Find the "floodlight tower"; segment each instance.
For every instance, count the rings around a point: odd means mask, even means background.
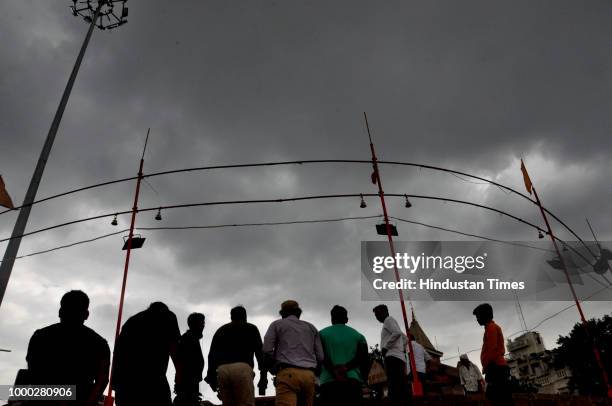
[[[72,0],[71,10],[73,15],[82,17],[90,26],[80,50],[54,117],[27,191],[0,267],[0,307],[8,284],[14,262],[18,252],[22,236],[26,227],[33,202],[34,202],[41,179],[64,112],[86,50],[95,26],[103,30],[115,28],[127,23],[128,9],[125,4],[127,0]]]

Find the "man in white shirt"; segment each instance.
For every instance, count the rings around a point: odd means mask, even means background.
[[[389,404],[393,406],[403,406],[411,404],[411,397],[408,390],[406,359],[405,347],[406,343],[405,335],[402,332],[396,320],[390,316],[386,305],[382,304],[375,307],[373,311],[376,318],[382,325],[380,345],[383,357],[388,386],[388,390]]]
[[[460,360],[457,367],[458,367],[459,375],[461,383],[465,390],[466,394],[482,392],[484,389],[484,381],[481,373],[478,367],[469,360],[467,354],[460,355]]]
[[[409,336],[412,341],[412,347],[413,347],[415,363],[417,372],[419,376],[419,380],[423,382],[425,378],[427,370],[427,362],[431,360],[432,358],[422,345],[415,340],[413,335],[409,332]],[[406,348],[407,370],[409,377],[409,381],[412,382],[411,368],[409,360],[409,354],[410,350],[408,344],[406,344]]]

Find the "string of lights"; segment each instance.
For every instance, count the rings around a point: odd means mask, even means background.
[[[288,198],[224,201],[192,203],[154,207],[138,209],[137,213],[157,210],[157,218],[161,219],[161,211],[180,208],[225,205],[244,204],[279,203],[320,199],[345,198],[353,198],[357,197],[361,198],[361,207],[367,207],[363,197],[373,197],[379,195],[371,193],[362,193],[358,194],[343,194],[307,196]],[[544,229],[528,221],[499,209],[489,206],[467,201],[436,196],[420,195],[396,194],[387,194],[385,196],[405,198],[407,207],[413,206],[407,198],[423,199],[448,202],[476,207],[488,210],[513,219],[537,230],[540,238],[543,236]],[[67,222],[31,231],[16,236],[0,239],[0,243],[9,241],[13,238],[20,238],[67,226],[89,221],[105,218],[113,216],[113,225],[116,221],[116,216],[131,213],[131,211],[121,211],[123,212],[108,213]],[[590,262],[578,251],[566,242],[555,236],[554,238],[560,242],[566,247],[582,258],[584,262],[590,265]]]
[[[402,222],[407,223],[424,226],[430,228],[453,233],[460,235],[476,238],[489,241],[496,242],[508,245],[521,247],[550,252],[554,252],[554,250],[548,249],[510,241],[506,241],[480,235],[476,234],[468,233],[457,230],[447,228],[428,224],[413,220],[409,220],[393,216],[389,216],[389,218]]]
[[[339,222],[353,220],[381,219],[382,215],[373,215],[371,216],[360,216],[322,219],[267,222],[237,223],[211,225],[189,226],[173,226],[151,227],[137,227],[136,230],[141,231],[168,230],[183,230],[206,229],[222,228],[243,227],[270,226],[300,224],[323,223]],[[553,251],[539,247],[518,243],[496,239],[476,234],[472,234],[453,229],[442,227],[421,222],[394,217],[389,217],[396,220],[456,234],[466,236],[497,242],[508,245],[519,246],[525,248],[547,251]],[[60,250],[95,241],[127,232],[128,228],[119,231],[102,235],[88,239],[82,240],[76,242],[26,254],[16,257],[18,259],[29,257]]]
[[[139,231],[170,230],[182,230],[205,229],[243,227],[269,226],[301,224],[322,223],[339,222],[351,220],[361,220],[382,218],[382,215],[373,215],[371,216],[361,216],[337,218],[325,219],[303,220],[284,221],[268,222],[238,223],[211,225],[189,226],[138,227],[135,228]],[[500,243],[508,245],[518,246],[531,249],[553,252],[544,248],[509,241],[505,241],[476,234],[472,234],[453,229],[442,227],[421,222],[394,217],[389,217],[398,221],[409,223],[460,235],[467,236]],[[88,239],[82,240],[76,242],[26,254],[14,258],[19,259],[38,255],[68,248],[102,239],[127,232],[128,228],[119,231],[102,235]]]
[[[374,215],[370,216],[359,216],[324,219],[265,222],[237,223],[211,225],[189,226],[138,227],[136,229],[140,231],[159,230],[179,230],[202,229],[227,228],[236,227],[270,226],[283,225],[338,222],[352,220],[361,220],[381,218],[383,215]],[[413,224],[456,234],[509,245],[550,252],[554,252],[552,250],[521,243],[501,240],[477,234],[468,233],[458,230],[406,219],[390,216],[390,218],[401,222]],[[120,231],[114,232],[64,245],[59,246],[44,250],[18,256],[14,259],[19,259],[51,252],[99,240],[105,238],[124,233],[129,230],[125,229]],[[607,286],[587,273],[586,275],[606,288],[612,289],[612,287]]]
[[[182,208],[227,205],[261,204],[264,203],[281,203],[312,200],[343,198],[352,198],[377,197],[379,194],[369,193],[356,193],[351,194],[316,195],[286,198],[243,200],[221,201],[190,203],[136,209],[138,213],[153,211],[158,211]],[[407,200],[406,205],[410,204],[407,199],[409,198],[430,200],[447,202],[471,206],[485,209],[513,219],[535,229],[540,233],[545,230],[541,227],[521,218],[496,208],[481,204],[462,200],[435,196],[403,194],[393,194],[389,193],[384,195],[391,197],[399,197]],[[126,214],[132,213],[131,209],[119,212],[107,213],[70,221],[42,228],[24,233],[20,236],[16,236],[0,239],[0,243],[8,241],[12,238],[24,237],[67,226],[84,222]]]
[[[325,219],[284,221],[268,222],[236,223],[212,225],[190,226],[174,226],[152,227],[138,227],[135,229],[141,231],[164,230],[180,230],[203,229],[225,228],[240,227],[268,226],[319,223],[338,222],[352,220],[361,220],[381,218],[383,215],[373,215],[371,216],[359,216]],[[552,250],[521,243],[501,240],[476,234],[463,232],[459,230],[438,226],[416,221],[390,216],[390,218],[398,221],[422,226],[456,234],[500,243],[508,245],[550,252],[554,252]],[[51,252],[80,245],[127,232],[129,230],[125,229],[123,230],[59,246],[44,250],[18,256],[14,259],[19,259]],[[595,281],[603,285],[602,283],[594,278],[589,274],[586,274]],[[612,288],[604,285],[608,290]]]
[[[186,168],[157,172],[143,175],[143,179],[159,176],[180,173],[221,169],[240,168],[312,164],[335,163],[371,164],[371,160],[326,159],[328,160],[304,160],[238,164],[203,166]],[[510,187],[494,181],[476,175],[437,166],[407,162],[397,161],[378,161],[378,164],[385,165],[392,165],[416,167],[420,169],[427,169],[449,173],[463,181],[470,182],[460,177],[459,175],[478,180],[482,182],[490,184],[497,187],[503,191],[517,195],[537,205],[537,202],[526,195]],[[109,185],[137,179],[139,177],[135,176],[100,183],[76,189],[53,195],[34,201],[31,205],[37,204],[54,199],[87,190]],[[556,215],[546,208],[542,209],[557,221],[579,241],[596,260],[598,256],[594,254],[580,236]],[[4,214],[13,210],[17,210],[26,206],[19,206],[12,209],[0,211],[0,215]]]
[[[324,219],[302,220],[267,222],[237,223],[210,225],[188,226],[173,226],[151,227],[136,227],[135,230],[142,231],[173,230],[184,230],[207,229],[243,227],[272,226],[301,224],[326,223],[339,222],[353,220],[381,219],[382,215],[373,215],[371,216],[360,216],[337,218]],[[79,241],[72,243],[59,246],[18,256],[14,259],[19,259],[38,255],[68,248],[78,245],[84,244],[127,232],[130,229],[124,229],[119,231],[102,235],[92,238]]]

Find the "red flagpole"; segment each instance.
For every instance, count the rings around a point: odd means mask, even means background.
[[[138,202],[141,182],[143,178],[143,170],[144,158],[150,130],[149,127],[147,134],[140,162],[132,211],[131,216],[131,220],[128,238],[122,283],[116,327],[114,346],[113,349],[116,346],[120,331],[123,309],[127,278],[131,253],[136,217],[138,209]],[[109,379],[107,395],[103,406],[112,406],[114,402],[114,399],[112,395],[112,380],[113,376],[112,371],[112,362],[111,365],[111,371]]]
[[[394,259],[394,270],[396,281],[400,281],[396,260],[396,254],[393,241],[383,190],[374,147],[372,140],[366,113],[364,111],[364,117],[370,143],[370,147],[372,156],[372,163],[374,172],[372,180],[377,182],[386,228],[389,245],[391,254]],[[398,290],[405,329],[408,339],[410,368],[413,376],[412,391],[413,396],[418,397],[423,396],[423,387],[418,376],[414,355],[408,320],[404,298],[402,289]],[[414,322],[414,309],[412,306],[412,314]]]
[[[587,321],[584,314],[583,310],[572,283],[567,268],[565,261],[561,253],[547,217],[536,190],[531,181],[531,189],[532,189],[541,213],[547,228],[547,232],[550,237],[561,264],[581,319],[581,321],[588,339],[593,340],[589,330]],[[597,363],[602,375],[604,383],[607,388],[607,394],[608,398],[612,399],[612,387],[610,384],[605,368],[601,359],[600,353],[594,341],[592,341],[592,349]]]

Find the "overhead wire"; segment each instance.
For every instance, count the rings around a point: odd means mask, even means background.
[[[236,227],[267,226],[300,224],[319,223],[325,223],[338,222],[352,220],[362,220],[379,218],[383,215],[374,215],[370,216],[359,216],[338,218],[307,220],[300,220],[252,223],[234,223],[213,225],[191,226],[173,226],[151,227],[135,227],[135,230],[141,231],[160,230],[178,230],[201,229],[227,228]],[[62,245],[56,247],[18,256],[14,259],[19,259],[47,253],[91,242],[127,232],[130,229],[124,229],[119,231],[102,235],[92,238],[78,241],[73,243]]]
[[[378,196],[378,194],[372,193],[353,193],[349,194],[315,195],[285,198],[265,199],[219,201],[178,204],[137,209],[136,213],[158,210],[165,210],[181,208],[210,206],[227,205],[257,204],[266,203],[279,203],[323,199],[344,198],[371,197]],[[544,233],[544,229],[528,221],[499,209],[477,203],[455,199],[436,196],[389,193],[385,196],[405,198],[407,196],[416,199],[422,199],[449,202],[482,208],[508,217],[531,227]],[[19,238],[83,222],[125,214],[132,213],[132,210],[123,210],[125,211],[113,212],[70,221],[55,225],[42,228],[24,233],[21,235],[0,239],[0,243],[8,241],[14,238]]]
[[[323,223],[338,222],[352,220],[361,220],[381,218],[383,215],[373,215],[371,216],[358,216],[308,220],[278,221],[272,222],[230,223],[214,225],[186,226],[173,226],[151,227],[136,227],[135,230],[143,231],[158,230],[179,230],[202,229],[241,227],[262,226],[288,225],[297,224]],[[514,246],[552,252],[552,250],[514,242],[500,240],[476,234],[472,234],[453,229],[438,226],[416,221],[390,216],[391,219],[407,223],[419,225],[430,228],[465,236],[467,236]],[[62,245],[56,247],[18,256],[14,259],[19,259],[33,256],[68,248],[78,245],[92,242],[129,231],[127,228],[123,230],[68,244]]]
[[[379,195],[372,193],[360,193],[358,194],[348,194],[316,195],[287,198],[243,200],[191,203],[161,206],[139,209],[135,212],[141,212],[203,206],[210,206],[240,204],[281,203],[286,202],[336,198],[373,197]],[[396,197],[433,200],[456,203],[485,209],[513,219],[531,227],[541,232],[547,232],[543,228],[521,218],[496,208],[482,204],[461,200],[436,196],[405,194],[397,194],[389,193],[385,196]],[[35,230],[24,233],[21,235],[0,239],[0,243],[8,241],[14,238],[19,238],[75,224],[118,215],[132,213],[131,209],[125,211],[109,213],[71,221]],[[555,236],[552,236],[557,240],[562,243],[583,259],[587,264],[591,263],[579,252],[565,241]],[[591,278],[595,280],[590,274],[586,274]],[[602,278],[609,282],[602,274]]]
[[[286,161],[240,164],[216,165],[186,168],[156,172],[143,175],[143,179],[146,178],[170,174],[198,171],[219,169],[291,165],[296,165],[322,163],[346,163],[371,164],[371,160],[353,160],[328,159],[324,160],[308,160]],[[450,174],[464,176],[482,181],[498,187],[499,189],[508,191],[524,198],[537,206],[537,202],[526,195],[512,188],[494,181],[475,175],[464,172],[436,166],[416,163],[396,161],[378,161],[379,164],[386,165],[392,165],[409,166],[445,172]],[[54,195],[34,201],[32,205],[74,193],[99,187],[108,185],[137,179],[137,176],[99,183]],[[544,211],[557,221],[585,246],[591,255],[596,259],[598,258],[587,246],[580,236],[556,215],[543,206]],[[13,210],[18,210],[24,206],[19,206],[12,209],[0,211],[0,215]]]
[[[233,223],[213,225],[191,226],[174,226],[152,227],[136,227],[137,230],[173,230],[206,229],[257,226],[264,226],[283,225],[317,223],[322,223],[337,222],[351,220],[361,220],[379,218],[383,215],[375,215],[373,216],[359,216],[335,218],[307,220],[299,220],[268,222]],[[393,220],[422,226],[456,234],[509,245],[549,252],[553,252],[552,250],[527,244],[501,240],[473,233],[468,233],[458,230],[392,216],[388,216]],[[82,240],[77,242],[18,256],[14,259],[20,259],[59,250],[94,241],[126,232],[128,230],[123,230],[88,239]],[[608,289],[612,289],[612,287],[604,285],[588,273],[585,274],[592,279],[603,286]],[[99,215],[94,218],[100,218]],[[124,214],[127,212],[117,213]],[[0,240],[1,242],[7,240]],[[142,209],[143,211],[148,209]]]

